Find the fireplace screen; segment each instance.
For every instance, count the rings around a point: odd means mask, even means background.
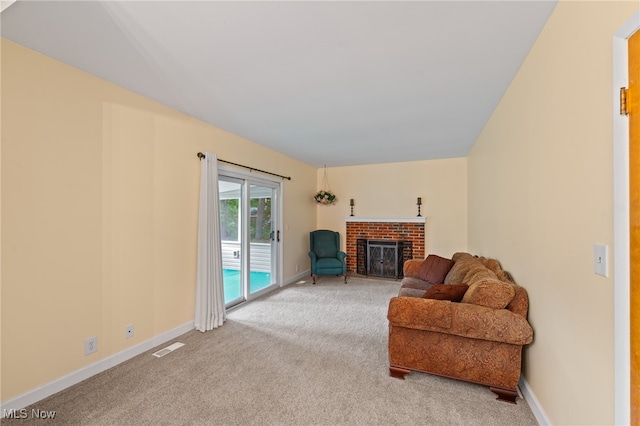
[[[412,242],[401,240],[381,240],[359,239],[357,242],[357,274],[391,278],[402,278],[403,274],[403,267],[405,260],[412,258]]]

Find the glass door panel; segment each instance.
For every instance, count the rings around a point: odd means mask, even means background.
[[[275,243],[278,237],[275,225],[273,206],[274,194],[274,188],[256,184],[251,184],[249,198],[250,209],[249,232],[250,261],[249,266],[249,294],[253,293],[263,289],[275,283],[273,271],[273,264]]]
[[[245,300],[245,295],[243,289],[242,244],[243,236],[242,232],[243,192],[243,184],[242,180],[224,177],[219,177],[219,195],[220,217],[221,241],[225,306],[232,306]]]

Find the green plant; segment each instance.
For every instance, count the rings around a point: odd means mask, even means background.
[[[330,204],[334,204],[337,200],[337,196],[330,191],[328,190],[322,190],[317,193],[314,196],[315,201],[319,204],[330,205]]]

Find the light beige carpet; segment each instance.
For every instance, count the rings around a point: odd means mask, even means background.
[[[388,375],[386,309],[390,298],[398,293],[399,282],[352,277],[347,285],[338,277],[319,277],[317,285],[293,284],[230,312],[224,326],[207,333],[191,332],[35,404],[27,409],[56,410],[56,420],[3,420],[1,424],[168,425],[537,425],[536,420],[526,402],[520,398],[517,405],[496,401],[493,393],[486,387],[419,373],[410,373],[404,381],[392,378]],[[161,358],[154,357],[150,353],[175,341],[182,342],[185,346]]]

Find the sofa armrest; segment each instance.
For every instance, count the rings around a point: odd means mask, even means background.
[[[390,324],[402,327],[423,330],[448,332],[451,327],[452,316],[451,313],[451,302],[442,300],[426,299],[414,297],[392,297],[389,303],[388,313],[387,317]]]
[[[531,343],[533,339],[533,330],[525,318],[505,309],[495,309],[464,303],[453,303],[449,301],[404,297],[395,297],[390,300],[387,319],[391,325],[407,328],[451,334],[471,338],[520,345]]]
[[[411,277],[418,278],[420,269],[425,259],[409,259],[404,262],[403,268],[403,276],[407,277]]]

